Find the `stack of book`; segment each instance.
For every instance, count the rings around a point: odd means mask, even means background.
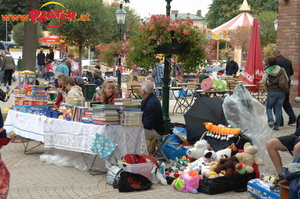
[[[100,105],[96,105],[93,109],[92,117],[93,121],[93,124],[97,124],[104,125],[108,124],[115,125],[119,125],[120,123],[118,109],[119,111],[119,106],[115,105],[111,105],[99,104]]]
[[[120,124],[125,126],[136,125],[141,125],[142,123],[142,113],[140,107],[140,105],[135,105],[131,104],[133,105],[124,105],[120,106],[120,112],[119,110],[120,118]]]

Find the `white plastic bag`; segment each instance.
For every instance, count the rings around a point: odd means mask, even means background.
[[[263,159],[266,166],[270,162],[270,158],[266,149],[266,143],[271,137],[271,130],[268,125],[267,120],[267,116],[265,113],[265,108],[257,99],[253,98],[248,90],[240,83],[235,88],[232,95],[226,97],[222,105],[224,114],[228,123],[234,128],[240,128],[245,135],[251,139],[253,145],[257,146],[260,148],[257,154],[257,156]],[[260,172],[265,173],[266,171],[264,167],[260,167]]]

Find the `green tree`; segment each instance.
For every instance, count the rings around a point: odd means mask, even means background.
[[[270,43],[276,43],[276,33],[274,25],[274,22],[277,18],[277,14],[276,12],[268,11],[264,11],[254,17],[258,18],[259,22],[260,30],[260,36],[262,48],[268,45]]]
[[[206,15],[206,20],[208,28],[212,29],[221,25],[225,23],[236,16],[240,13],[239,9],[243,2],[243,0],[213,0],[213,1],[209,8],[209,12]],[[250,12],[253,16],[254,15],[258,14],[263,11],[272,11],[277,12],[278,8],[278,0],[274,1],[275,0],[247,0],[248,4],[252,7]]]
[[[124,6],[123,9],[127,12],[124,26],[122,29],[122,33],[126,33],[126,37],[130,38],[131,36],[135,35],[135,32],[133,30],[137,28],[140,23],[139,17],[136,12],[128,7]],[[120,34],[119,29],[119,27],[116,20],[116,15],[115,13],[116,11],[119,7],[119,3],[112,3],[112,4],[107,6],[108,12],[112,21],[114,27],[110,37],[108,41],[104,42],[107,43],[119,39]],[[122,38],[121,38],[122,40],[124,39]]]
[[[15,0],[0,0],[0,15],[6,15],[10,14],[12,15],[27,14],[27,12],[25,10],[25,1]],[[7,34],[11,34],[10,33],[13,28],[19,21],[11,21],[11,20],[7,22],[2,19],[2,17],[1,16],[0,23],[0,40],[6,40],[6,25],[7,27]],[[44,7],[43,10],[47,11],[53,8],[53,5],[51,4]],[[41,0],[39,1],[41,5],[47,2],[49,2],[49,0]]]
[[[51,33],[61,35],[66,43],[78,45],[79,51],[79,62],[80,76],[82,65],[81,61],[82,55],[82,50],[84,46],[94,45],[98,45],[102,42],[107,41],[110,36],[113,29],[113,25],[112,20],[108,11],[102,3],[102,1],[96,0],[83,1],[81,0],[63,0],[59,1],[64,5],[66,9],[77,12],[77,18],[81,15],[88,16],[87,21],[78,21],[80,20],[72,21],[64,21],[63,25],[57,28],[51,28]],[[50,26],[58,23],[53,20],[50,22]],[[61,9],[61,7],[57,7],[57,9]]]
[[[23,46],[24,42],[24,26],[25,22],[20,22],[18,23],[14,26],[12,30],[13,30],[14,34],[13,35],[13,39],[17,44],[19,46]],[[42,37],[43,37],[42,29],[42,25],[38,24],[37,27],[37,35],[36,40],[37,40]],[[39,46],[38,44],[37,46]]]

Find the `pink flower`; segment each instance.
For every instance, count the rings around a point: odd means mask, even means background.
[[[156,27],[152,26],[148,28],[150,29],[149,30],[151,31]]]
[[[147,50],[142,50],[143,53],[147,53]]]
[[[190,33],[190,31],[188,30],[183,30],[183,34],[185,35],[189,35]]]

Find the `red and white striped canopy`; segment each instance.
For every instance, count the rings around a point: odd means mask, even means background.
[[[212,32],[215,32],[213,33],[218,34],[222,32],[222,30],[229,29],[234,29],[238,26],[252,26],[254,17],[250,14],[246,12],[242,12],[237,16],[229,21],[213,29]]]

